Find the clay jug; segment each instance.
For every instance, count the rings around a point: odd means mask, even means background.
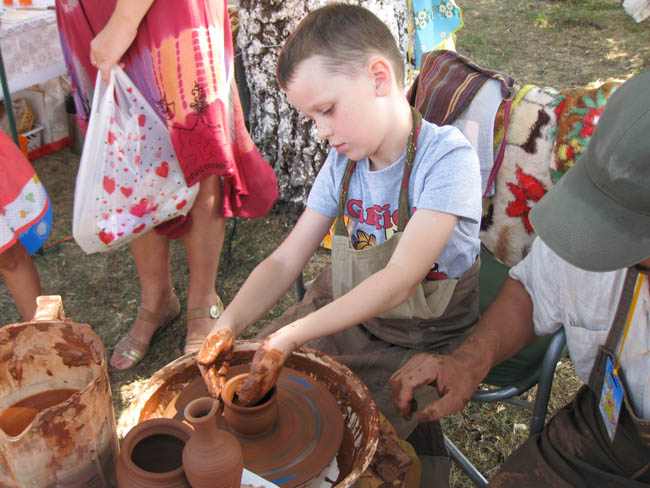
[[[243,373],[230,378],[225,384],[221,395],[224,403],[224,416],[231,429],[238,435],[247,438],[252,438],[266,434],[270,432],[276,424],[278,416],[277,387],[273,387],[258,404],[251,406],[244,406],[237,403],[236,399],[236,395],[248,376],[248,373]]]
[[[194,428],[193,434],[183,450],[183,466],[188,480],[193,488],[213,488],[217,479],[219,488],[240,488],[243,469],[243,456],[240,444],[232,434],[218,428],[217,421],[218,401],[208,397],[202,397],[194,400],[187,405],[184,411],[185,418]]]
[[[77,323],[65,318],[60,296],[40,296],[37,311],[31,322],[6,325],[0,329],[0,356],[2,360],[0,371],[0,486],[115,487],[115,465],[118,449],[116,429],[107,366],[102,342],[90,325]]]
[[[137,425],[130,430],[122,441],[120,454],[117,465],[117,479],[119,488],[187,488],[189,484],[185,476],[182,464],[182,453],[185,445],[192,433],[191,428],[178,420],[161,418],[147,420]]]

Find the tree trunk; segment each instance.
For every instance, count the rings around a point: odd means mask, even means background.
[[[248,119],[251,134],[261,153],[275,170],[279,187],[280,201],[287,203],[295,213],[302,211],[309,191],[316,175],[325,160],[329,147],[327,143],[318,141],[314,125],[291,106],[277,84],[275,74],[277,58],[284,41],[307,13],[327,3],[321,0],[239,0],[239,27],[236,41],[241,54],[246,82],[250,96]],[[398,42],[406,60],[408,40],[407,2],[390,0],[361,0],[356,3],[369,9],[388,25]]]

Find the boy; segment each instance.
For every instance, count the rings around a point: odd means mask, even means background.
[[[409,105],[404,93],[404,62],[389,29],[373,14],[360,6],[332,4],[311,12],[290,36],[279,55],[277,79],[292,105],[315,122],[319,138],[327,139],[332,148],[312,187],[306,208],[292,232],[271,256],[257,266],[216,324],[199,353],[198,362],[211,393],[218,396],[224,368],[217,373],[215,361],[227,358],[235,338],[279,300],[294,282],[336,219],[330,270],[326,269],[310,288],[305,302],[293,308],[271,327],[274,331],[255,354],[250,379],[239,394],[242,401],[252,403],[272,387],[287,356],[306,343],[343,361],[365,381],[382,413],[392,422],[401,438],[408,438],[417,423],[401,418],[392,404],[388,377],[418,351],[451,351],[466,334],[478,316],[478,236],[481,211],[481,186],[478,160],[468,141],[454,127],[438,127],[423,120]],[[439,424],[429,424],[437,433],[421,432],[422,443],[417,441],[418,434],[409,438],[420,455],[442,456],[442,484],[446,483],[449,464]]]

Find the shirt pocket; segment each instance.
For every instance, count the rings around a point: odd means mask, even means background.
[[[568,350],[577,375],[585,383],[589,380],[589,375],[593,366],[600,346],[605,344],[609,331],[608,329],[602,330],[594,330],[589,328],[581,323],[577,323],[573,320],[569,320],[565,330]]]

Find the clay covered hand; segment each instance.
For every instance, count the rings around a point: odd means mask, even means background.
[[[483,378],[472,368],[468,368],[466,359],[453,355],[446,356],[424,353],[420,353],[411,358],[407,363],[391,376],[389,381],[392,389],[393,402],[400,413],[404,418],[409,419],[415,411],[417,420],[421,423],[441,419],[462,409],[470,399],[472,395]],[[425,385],[431,385],[437,388],[440,399],[425,406],[418,410],[418,406],[414,398],[414,390]]]
[[[253,358],[249,374],[245,382],[237,393],[239,401],[242,405],[251,406],[256,404],[261,401],[264,397],[275,385],[285,361],[297,346],[295,342],[286,341],[286,334],[283,339],[283,329],[280,330],[269,336],[257,350]]]
[[[197,356],[197,363],[200,371],[209,393],[214,398],[219,398],[222,389],[225,383],[225,377],[233,354],[234,342],[234,337],[230,328],[225,327],[217,330],[206,337]]]

